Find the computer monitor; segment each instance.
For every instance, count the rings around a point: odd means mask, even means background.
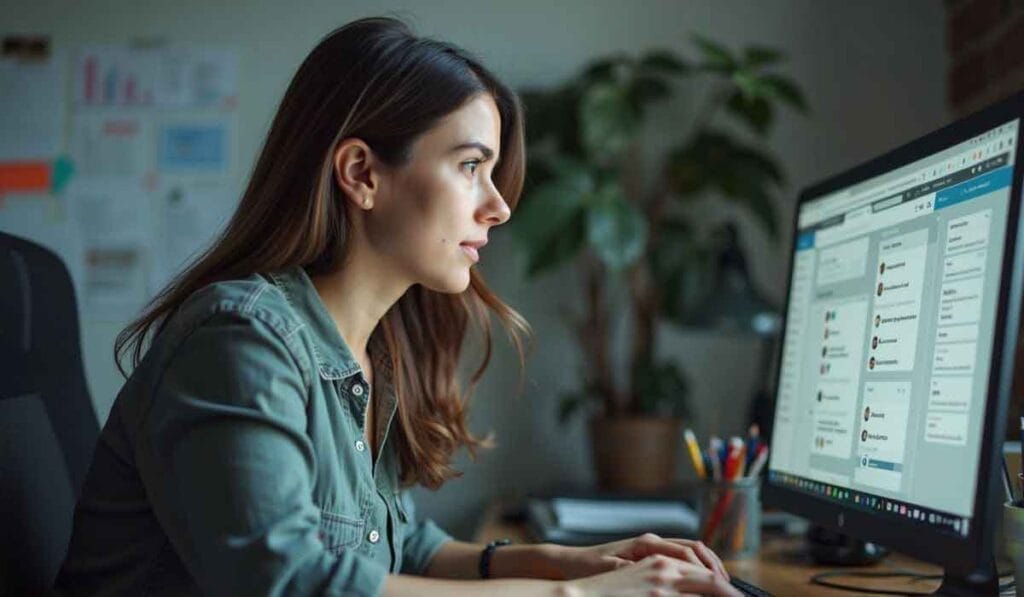
[[[824,527],[886,546],[945,567],[944,592],[994,588],[993,527],[1004,499],[1000,465],[1019,326],[1024,265],[1020,240],[1022,159],[1021,139],[1024,93],[804,190],[797,203],[788,291],[780,353],[770,459],[764,491],[766,503],[800,515]]]

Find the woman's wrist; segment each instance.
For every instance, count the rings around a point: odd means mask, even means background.
[[[561,580],[565,578],[560,564],[566,553],[571,548],[554,544],[546,543],[544,544],[510,545],[501,547],[495,550],[491,557],[490,568],[491,578],[535,578]]]

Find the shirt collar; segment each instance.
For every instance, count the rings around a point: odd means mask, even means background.
[[[281,290],[289,304],[304,321],[311,332],[314,340],[314,349],[320,376],[324,379],[344,379],[359,372],[361,368],[337,328],[308,275],[302,267],[294,266],[268,275]]]

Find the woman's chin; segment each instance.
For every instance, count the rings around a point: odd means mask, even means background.
[[[469,287],[470,283],[470,268],[465,268],[460,272],[451,274],[442,278],[437,278],[423,285],[433,291],[446,294],[459,294],[466,291]]]

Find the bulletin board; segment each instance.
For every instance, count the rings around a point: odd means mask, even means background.
[[[221,231],[237,202],[238,189],[231,183],[237,145],[238,51],[234,48],[150,42],[87,45],[63,50],[51,48],[48,38],[6,36],[0,61],[0,230],[40,243],[61,255],[74,280],[83,320],[122,322],[131,318]]]

